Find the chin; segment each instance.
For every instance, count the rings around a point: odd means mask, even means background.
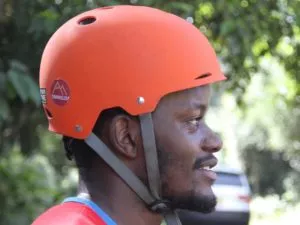
[[[187,194],[187,193],[183,195],[183,194],[176,196],[172,196],[166,197],[171,203],[172,208],[175,209],[183,209],[191,211],[199,212],[204,213],[209,213],[214,211],[217,203],[216,196],[213,194],[206,195],[204,194],[195,194],[191,193]]]

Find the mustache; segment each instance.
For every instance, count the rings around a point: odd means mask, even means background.
[[[206,162],[212,160],[216,160],[216,157],[212,155],[208,155],[200,158],[197,158],[194,164],[193,169],[195,170],[200,168],[204,162]]]

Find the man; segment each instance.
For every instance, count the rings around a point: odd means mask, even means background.
[[[69,157],[73,157],[79,169],[80,181],[78,196],[66,199],[63,203],[50,209],[38,218],[33,224],[75,225],[80,224],[100,225],[105,224],[138,225],[159,225],[164,217],[168,224],[180,224],[175,209],[179,208],[207,212],[214,210],[216,202],[211,186],[217,175],[209,169],[218,163],[213,154],[221,149],[222,142],[203,121],[208,108],[210,92],[209,84],[225,79],[220,70],[215,53],[206,38],[193,25],[174,15],[152,8],[137,6],[115,6],[92,10],[79,15],[65,23],[50,39],[43,54],[40,71],[40,83],[43,105],[49,121],[49,129],[64,136],[63,140]]]

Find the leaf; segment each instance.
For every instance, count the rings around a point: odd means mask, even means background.
[[[182,2],[171,2],[167,4],[166,7],[169,11],[173,12],[174,11],[180,10],[185,14],[189,14],[194,11],[194,6],[190,4]]]
[[[25,73],[29,70],[27,69],[26,65],[17,60],[11,60],[10,64],[10,68],[13,70],[19,71]]]
[[[25,84],[28,88],[28,95],[29,99],[33,101],[37,107],[38,106],[39,106],[41,102],[39,92],[39,88],[35,81],[29,76],[25,76],[23,77],[24,81],[24,86]]]
[[[0,92],[3,91],[4,91],[6,84],[5,86],[6,82],[5,73],[4,72],[0,72]]]
[[[11,83],[14,89],[23,102],[27,102],[29,100],[33,101],[36,106],[39,106],[40,104],[39,90],[38,86],[31,76],[28,73],[27,67],[18,61],[14,60],[11,63],[11,69],[7,72],[8,79]]]
[[[236,22],[233,20],[228,20],[224,22],[221,25],[221,27],[220,36],[224,36],[232,32],[236,29]]]
[[[56,12],[54,8],[50,8],[50,9],[45,10],[39,13],[39,16],[45,19],[50,20],[57,20],[59,18],[59,14]]]
[[[2,120],[6,120],[8,118],[10,111],[10,109],[8,103],[2,98],[0,98],[0,121]]]
[[[19,97],[20,97],[23,102],[25,102],[27,101],[29,96],[28,95],[27,85],[24,83],[24,79],[21,74],[13,70],[9,70],[11,71],[8,71],[8,78],[9,80],[12,84]]]
[[[212,4],[209,2],[205,2],[207,3],[200,4],[199,7],[198,14],[199,14],[204,17],[209,18],[211,18],[214,12],[214,8]]]

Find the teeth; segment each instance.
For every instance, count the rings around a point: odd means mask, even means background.
[[[210,167],[208,166],[206,166],[201,169],[210,170]]]

